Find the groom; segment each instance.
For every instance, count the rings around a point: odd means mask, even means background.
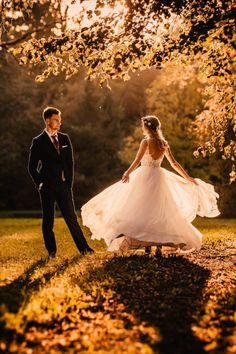
[[[73,154],[71,142],[68,135],[59,132],[61,124],[61,112],[57,109],[53,107],[46,107],[43,112],[43,117],[46,127],[42,133],[33,139],[30,151],[29,162],[28,167],[29,173],[34,183],[40,194],[41,203],[43,214],[42,228],[45,245],[51,259],[55,256],[57,251],[55,237],[53,230],[54,222],[54,210],[56,202],[60,209],[76,245],[81,254],[94,253],[94,251],[89,247],[78,223],[75,211],[72,190],[74,167]]]

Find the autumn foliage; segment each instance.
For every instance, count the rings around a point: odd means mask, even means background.
[[[198,78],[205,84],[205,109],[196,118],[192,128],[196,132],[199,148],[195,152],[196,158],[200,153],[204,156],[220,151],[223,159],[230,159],[232,164],[231,181],[235,181],[235,162],[236,150],[235,135],[236,129],[234,84],[235,78],[235,6],[232,0],[223,1],[217,0],[168,1],[140,0],[99,0],[90,2],[94,6],[86,7],[86,1],[66,1],[54,0],[49,2],[46,0],[26,1],[3,1],[1,6],[2,28],[2,47],[12,52],[19,62],[31,66],[40,66],[40,71],[35,80],[42,81],[53,75],[63,72],[67,79],[76,74],[81,66],[86,67],[88,80],[99,78],[100,83],[109,85],[109,80],[117,78],[128,80],[132,71],[142,70],[153,67],[161,69],[171,62],[184,67],[186,71],[196,69]],[[38,26],[30,20],[35,10],[39,17]],[[69,12],[74,7],[74,18]],[[44,32],[46,27],[50,28],[46,36]],[[40,8],[48,10],[40,13]]]

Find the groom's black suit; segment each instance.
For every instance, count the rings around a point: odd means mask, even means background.
[[[50,255],[56,253],[56,244],[53,230],[54,220],[55,201],[60,209],[78,249],[82,253],[91,250],[86,241],[77,220],[72,193],[73,173],[74,167],[72,146],[68,135],[58,132],[57,137],[59,144],[59,150],[56,149],[48,134],[44,131],[38,136],[33,139],[30,151],[28,169],[37,189],[39,189],[41,202],[43,213],[43,220],[42,227],[45,245]]]

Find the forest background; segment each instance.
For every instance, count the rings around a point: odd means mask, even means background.
[[[131,73],[129,80],[119,79],[110,80],[100,87],[98,78],[92,81],[85,80],[86,71],[83,67],[67,81],[61,72],[56,76],[51,76],[42,82],[36,82],[35,78],[40,72],[38,67],[20,65],[8,49],[23,42],[17,27],[22,19],[16,19],[10,33],[4,33],[7,44],[2,43],[0,61],[0,120],[1,124],[0,157],[0,210],[40,210],[39,197],[27,172],[28,155],[32,139],[45,128],[41,113],[46,106],[55,106],[61,110],[63,123],[61,131],[70,135],[74,149],[75,167],[74,189],[75,203],[77,209],[91,197],[112,183],[120,179],[123,172],[134,157],[142,137],[140,118],[147,114],[155,114],[161,119],[164,136],[168,141],[177,160],[188,172],[191,176],[200,178],[215,185],[216,190],[220,193],[219,206],[223,217],[235,217],[234,201],[236,196],[236,182],[230,184],[229,177],[232,161],[222,160],[222,154],[217,151],[210,156],[193,156],[198,146],[199,129],[195,135],[192,126],[195,118],[206,111],[205,104],[209,98],[206,94],[207,83],[200,79],[198,66],[186,66],[170,63],[160,70],[154,67]],[[47,37],[51,30],[50,26],[41,28],[42,13],[45,18],[45,8],[41,5],[34,7],[30,17],[30,24],[34,23],[36,30],[36,38],[42,34]],[[164,161],[164,167],[172,168]],[[50,23],[50,16],[45,20]]]

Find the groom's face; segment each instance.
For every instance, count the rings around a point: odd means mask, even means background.
[[[47,119],[47,125],[50,129],[55,131],[60,129],[61,123],[61,116],[58,114],[54,114],[50,117],[52,118]]]

